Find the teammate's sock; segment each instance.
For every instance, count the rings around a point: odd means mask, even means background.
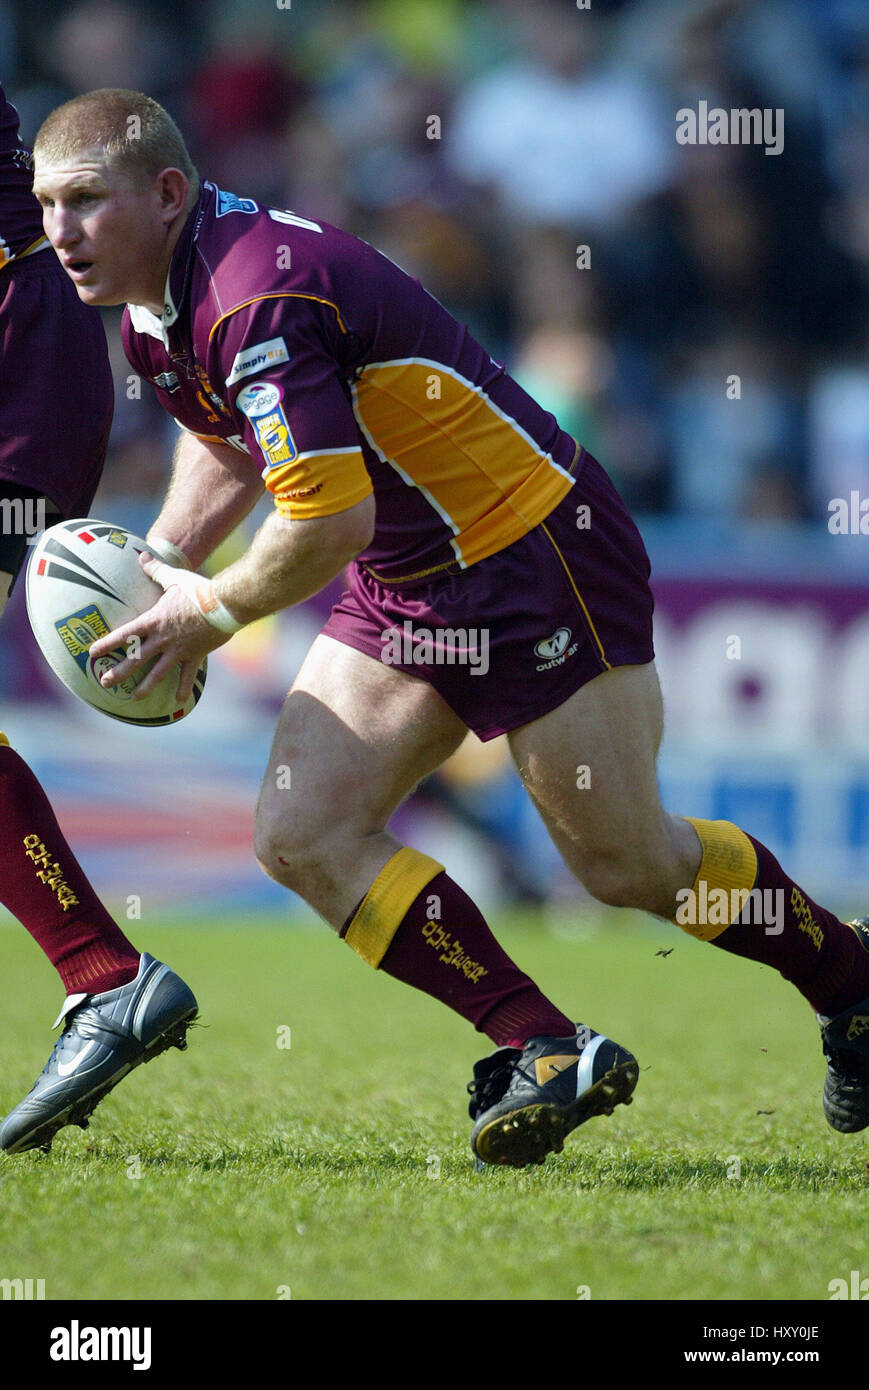
[[[773,966],[800,991],[818,1013],[833,1016],[869,995],[869,940],[808,897],[788,875],[766,847],[730,822],[689,819],[702,843],[702,859],[691,894],[680,907],[674,920],[691,934],[736,955]]]
[[[0,734],[0,901],[19,919],[57,969],[67,993],[95,993],[112,989],[133,979],[138,969],[140,953],[131,945],[97,897],[62,834],[45,793],[30,768]]]
[[[477,907],[436,861],[410,848],[403,848],[388,862],[340,931],[345,940],[367,963],[428,994],[453,1009],[499,1046],[521,1046],[533,1035],[571,1036],[577,1025],[550,1003],[526,974],[520,971],[499,945]]]

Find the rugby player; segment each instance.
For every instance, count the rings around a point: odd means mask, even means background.
[[[305,599],[347,567],[346,590],[314,642],[281,712],[257,810],[255,852],[266,873],[303,896],[364,961],[446,1003],[492,1040],[496,1052],[476,1064],[471,1085],[472,1149],[480,1160],[517,1166],[542,1161],[580,1123],[631,1099],[639,1068],[630,1052],[552,1003],[501,949],[477,907],[437,861],[399,843],[386,827],[399,802],[474,730],[483,741],[505,733],[521,777],[570,869],[601,902],[655,913],[728,952],[768,964],[794,983],[820,1017],[828,1066],[823,1105],[833,1127],[855,1131],[869,1125],[869,925],[843,923],[803,893],[762,844],[734,823],[671,816],[660,805],[655,769],[663,712],[654,664],[648,560],[639,534],[604,471],[417,282],[373,248],[345,232],[201,182],[165,110],[140,93],[105,89],[75,99],[49,114],[35,141],[35,182],[46,231],[84,304],[126,304],[125,351],[182,429],[168,494],[152,530],[176,550],[177,565],[143,555],[142,565],[165,589],[154,608],[91,646],[97,656],[137,636],[141,648],[103,678],[110,685],[156,657],[140,696],[180,664],[179,699],[187,697],[199,662],[243,625]],[[276,504],[244,555],[209,582],[193,574],[266,487]],[[473,669],[470,633],[488,634],[487,671]],[[772,922],[756,909],[771,900],[781,907]]]
[[[64,838],[44,792],[32,771],[0,732],[0,901],[22,922],[59,973],[67,997],[56,1025],[66,1024],[49,1062],[29,1095],[0,1128],[0,1146],[12,1152],[48,1146],[63,1123],[85,1126],[98,1099],[132,1068],[172,1044],[183,1045],[185,1029],[197,1007],[190,990],[166,966],[134,948],[101,903]],[[33,154],[20,142],[17,113],[0,86],[0,553],[0,608],[2,612],[37,528],[65,517],[86,516],[103,468],[113,408],[113,389],[105,338],[98,311],[82,304],[43,232],[41,212],[31,192]]]

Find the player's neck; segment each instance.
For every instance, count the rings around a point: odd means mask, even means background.
[[[159,318],[163,315],[165,306],[169,272],[174,252],[190,214],[195,207],[198,200],[198,192],[191,191],[183,209],[168,227],[164,247],[157,266],[150,277],[143,297],[135,301]]]

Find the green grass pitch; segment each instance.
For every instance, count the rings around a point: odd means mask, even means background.
[[[51,1153],[0,1159],[0,1278],[43,1278],[47,1299],[574,1299],[586,1289],[591,1299],[829,1299],[829,1281],[869,1267],[866,1229],[867,1141],[829,1131],[819,1107],[824,1065],[812,1011],[779,976],[629,914],[614,914],[591,936],[561,934],[514,919],[498,928],[503,943],[568,1012],[633,1048],[642,1068],[634,1103],[577,1130],[561,1155],[532,1170],[473,1170],[464,1084],[490,1044],[442,1006],[369,969],[325,929],[226,920],[215,927],[140,924],[136,940],[182,973],[198,994],[203,1018],[184,1054],[173,1051],[134,1072],[97,1110],[88,1131],[62,1130]],[[0,930],[4,985],[0,1019],[0,1104],[4,1114],[29,1088],[52,1047],[48,1026],[58,1005],[57,980],[22,929]]]

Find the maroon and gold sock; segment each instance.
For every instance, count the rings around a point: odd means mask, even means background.
[[[22,923],[58,970],[67,993],[96,993],[117,987],[135,977],[141,958],[98,899],[63,836],[45,793],[31,770],[0,733],[0,900]]]
[[[445,873],[441,864],[406,846],[391,858],[342,928],[343,939],[369,964],[430,995],[460,1014],[499,1046],[522,1047],[529,1037],[539,1034],[563,1037],[575,1034],[576,1024],[549,1002],[529,977],[523,974],[500,947],[475,904]]]
[[[688,819],[701,840],[702,858],[690,899],[686,898],[674,920],[691,934],[736,955],[771,965],[793,983],[819,1014],[833,1016],[869,995],[869,953],[856,930],[810,899],[787,874],[766,847],[730,822]]]

